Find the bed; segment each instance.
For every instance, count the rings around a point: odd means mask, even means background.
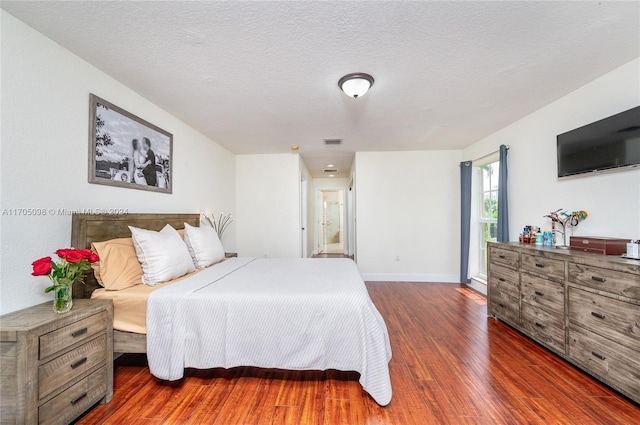
[[[381,316],[373,304],[355,264],[349,259],[290,259],[232,258],[165,285],[145,288],[143,284],[123,291],[108,291],[101,289],[93,277],[88,275],[84,286],[73,287],[76,297],[110,298],[114,301],[114,351],[118,353],[147,353],[151,373],[160,379],[173,380],[182,378],[185,368],[206,369],[220,367],[250,366],[274,369],[301,370],[324,370],[331,369],[360,372],[360,384],[379,405],[387,405],[391,399],[391,386],[388,368],[391,352],[386,326]],[[72,219],[72,245],[76,247],[90,247],[91,243],[130,236],[128,225],[158,231],[168,223],[179,230],[185,222],[197,227],[200,216],[196,214],[163,214],[87,215],[77,214]],[[118,317],[118,311],[126,302],[137,306],[137,319],[128,323]]]

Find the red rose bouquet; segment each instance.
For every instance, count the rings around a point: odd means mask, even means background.
[[[56,254],[62,260],[58,262],[53,261],[51,257],[44,257],[33,262],[33,276],[42,276],[47,275],[53,284],[45,288],[45,293],[55,291],[54,310],[57,312],[66,312],[70,310],[72,305],[71,294],[71,287],[75,281],[80,280],[86,271],[91,270],[91,264],[99,261],[98,255],[89,249],[57,249]]]

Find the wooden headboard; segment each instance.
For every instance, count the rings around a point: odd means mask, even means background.
[[[120,215],[102,214],[72,214],[72,223],[71,246],[75,248],[90,248],[92,243],[118,238],[127,238],[132,236],[128,226],[132,226],[150,230],[158,231],[168,224],[177,229],[183,229],[185,222],[195,226],[199,226],[200,214],[174,214],[124,214]],[[73,298],[90,298],[92,292],[100,287],[91,271],[84,277],[84,283],[76,282],[73,288]]]

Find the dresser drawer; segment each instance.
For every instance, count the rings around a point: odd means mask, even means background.
[[[501,292],[507,294],[512,297],[516,299],[519,297],[519,291],[518,287],[511,284],[505,281],[502,281],[498,278],[491,276],[489,279],[489,292]]]
[[[519,302],[518,299],[500,291],[491,291],[489,302],[490,312],[499,318],[504,319],[515,324],[519,324],[520,312]]]
[[[39,337],[39,358],[43,359],[59,351],[72,345],[87,339],[97,333],[105,331],[106,327],[106,312],[102,312],[81,320]]]
[[[637,352],[620,345],[587,330],[571,325],[569,331],[569,356],[571,360],[604,379],[606,382],[633,397],[637,400],[640,396],[640,359]]]
[[[544,310],[524,302],[521,304],[521,325],[533,338],[546,345],[550,346],[563,353],[565,350],[565,336],[564,317],[550,314]]]
[[[496,264],[490,264],[489,271],[491,277],[495,277],[498,281],[506,283],[518,288],[520,278],[518,271]]]
[[[39,398],[41,399],[98,365],[103,364],[106,360],[106,335],[103,335],[88,342],[65,354],[40,366],[38,374],[39,382]]]
[[[559,279],[564,279],[565,275],[565,262],[561,260],[547,258],[542,256],[527,254],[522,254],[522,268],[536,273],[544,274],[545,276],[552,277]]]
[[[615,342],[637,351],[640,350],[640,307],[623,301],[617,300],[572,287],[569,287],[569,318],[572,323],[605,337]]]
[[[640,275],[615,271],[581,264],[569,263],[569,280],[574,283],[587,286],[596,289],[609,292],[629,298],[640,300]]]
[[[555,314],[561,317],[564,315],[564,285],[538,277],[523,273],[521,277],[521,291],[522,301],[545,309],[550,313]]]
[[[103,398],[107,390],[107,385],[106,368],[104,367],[99,369],[50,400],[39,407],[39,424],[43,425],[66,424],[70,422],[102,398]]]
[[[494,247],[490,247],[489,252],[489,261],[492,263],[498,263],[515,269],[519,268],[520,264],[520,256],[518,252],[502,249]]]

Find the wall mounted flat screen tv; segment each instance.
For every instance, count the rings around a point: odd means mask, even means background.
[[[609,170],[640,165],[640,106],[556,136],[557,138],[557,153],[558,177],[566,177],[586,173]]]

